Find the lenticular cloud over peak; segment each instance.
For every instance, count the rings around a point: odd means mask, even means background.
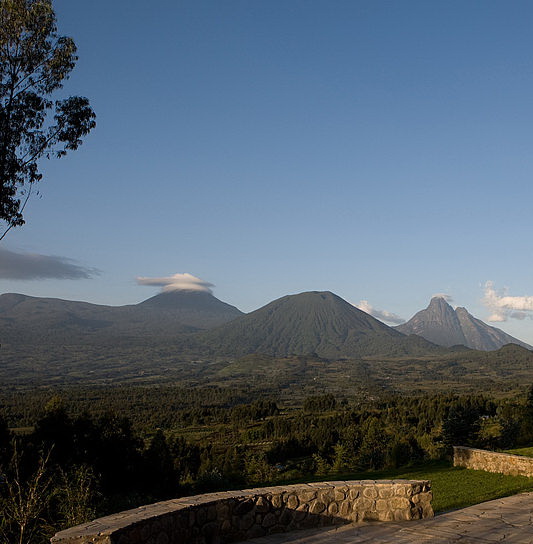
[[[212,290],[211,289],[214,285],[188,273],[177,273],[173,275],[166,277],[151,278],[145,277],[137,277],[136,280],[139,285],[157,286],[162,287],[162,292],[181,291],[195,291],[206,292],[212,294]]]
[[[432,298],[440,298],[444,299],[447,303],[451,304],[453,302],[453,298],[451,295],[444,293],[437,293],[433,295]]]

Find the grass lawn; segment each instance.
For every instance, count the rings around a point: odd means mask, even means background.
[[[412,479],[431,480],[433,495],[432,505],[435,512],[443,512],[526,491],[533,491],[533,479],[521,476],[511,476],[467,469],[460,467],[454,467],[448,462],[433,462],[414,468],[361,473],[347,473],[318,478],[316,480],[328,480],[391,479]]]
[[[505,453],[509,453],[512,454],[525,456],[529,457],[533,457],[533,447],[526,447],[524,448],[519,448],[510,450],[506,450]]]
[[[430,469],[421,468],[420,470],[406,473],[398,476],[399,478],[426,479],[431,481],[434,498],[432,504],[435,512],[441,512],[463,507],[525,491],[533,491],[533,478],[518,476],[510,476],[482,471],[466,469],[461,467],[448,466]]]

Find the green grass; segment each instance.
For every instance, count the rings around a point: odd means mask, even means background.
[[[506,450],[505,453],[509,453],[512,454],[525,456],[529,457],[533,457],[533,447],[526,447],[524,448],[518,448],[510,450]]]
[[[464,507],[494,499],[515,494],[521,492],[533,490],[533,479],[521,476],[510,476],[469,469],[448,466],[426,470],[422,469],[418,471],[408,472],[398,476],[398,478],[421,479],[431,480],[434,499],[433,497],[432,505],[435,512],[441,512]]]
[[[333,480],[392,479],[431,480],[433,495],[432,505],[435,512],[443,512],[526,491],[533,491],[533,479],[521,476],[511,476],[467,469],[460,467],[454,467],[448,462],[433,462],[409,469],[404,469],[359,473],[349,473],[330,475],[315,480]]]

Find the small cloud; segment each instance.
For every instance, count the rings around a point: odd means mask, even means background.
[[[180,274],[178,273],[171,276],[155,278],[137,277],[136,280],[139,285],[158,286],[163,288],[162,291],[166,292],[179,290],[194,291],[200,291],[212,293],[211,287],[214,287],[214,285],[188,273]]]
[[[4,248],[0,248],[0,279],[21,280],[64,279],[89,279],[101,272],[97,269],[84,267],[79,265],[73,260],[65,257],[45,255],[34,253],[20,253],[8,250]]]
[[[503,322],[507,320],[505,315],[501,313],[493,313],[486,319],[490,322]]]
[[[379,310],[375,308],[366,300],[361,300],[358,304],[354,306],[363,311],[380,320],[396,324],[400,324],[405,322],[405,320],[396,314],[389,312],[385,310]]]
[[[451,304],[453,302],[453,298],[451,295],[444,293],[437,293],[433,295],[432,298],[441,298],[445,300],[447,302]]]
[[[491,321],[502,322],[510,318],[522,320],[528,317],[532,318],[533,306],[533,296],[509,296],[507,288],[496,290],[492,281],[486,281],[484,288],[484,296],[482,300],[483,304],[492,312],[488,320]]]

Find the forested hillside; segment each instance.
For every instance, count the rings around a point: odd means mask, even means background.
[[[531,443],[533,439],[533,395],[531,391],[505,398],[479,394],[464,395],[442,394],[411,396],[382,394],[378,396],[364,395],[341,397],[327,393],[305,397],[296,405],[286,404],[275,398],[256,400],[251,390],[207,388],[194,391],[173,387],[68,390],[68,400],[44,391],[0,395],[0,463],[7,492],[0,504],[4,514],[1,528],[5,534],[16,535],[21,523],[9,513],[16,501],[29,501],[28,491],[39,497],[26,527],[37,530],[34,542],[44,542],[51,532],[96,516],[145,503],[192,493],[314,478],[330,478],[342,473],[408,466],[446,458],[453,443],[496,449]],[[23,483],[24,495],[17,495],[17,482]]]

